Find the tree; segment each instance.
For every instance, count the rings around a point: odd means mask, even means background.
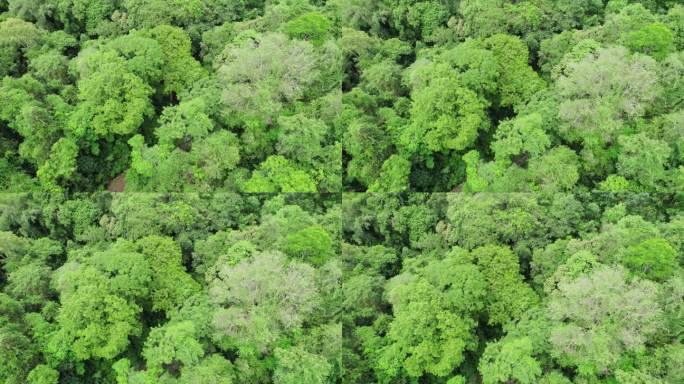
[[[495,134],[496,141],[492,143],[491,147],[495,154],[497,160],[501,161],[505,164],[509,164],[513,161],[512,157],[527,156],[535,157],[541,155],[551,144],[550,139],[543,128],[542,116],[536,113],[526,116],[519,116],[515,120],[502,122],[499,126]]]
[[[315,157],[320,155],[321,146],[324,141],[328,128],[320,119],[312,119],[302,114],[298,114],[293,116],[283,116],[277,121],[280,128],[280,135],[276,146],[278,153],[288,158],[296,160],[304,164],[312,164]]]
[[[33,342],[25,333],[25,326],[24,319],[25,313],[20,303],[3,293],[0,294],[0,378],[9,384],[15,384],[24,383],[39,350]]]
[[[76,171],[76,158],[78,154],[78,146],[71,140],[66,138],[62,138],[52,145],[49,159],[37,170],[37,175],[42,184],[49,190],[55,192],[62,190],[62,186],[69,183],[73,178]]]
[[[304,171],[296,167],[287,159],[279,155],[274,155],[267,158],[244,184],[244,191],[249,193],[280,192],[314,192],[317,190],[315,181]]]
[[[285,31],[289,37],[294,38],[311,41],[314,46],[321,46],[326,39],[331,28],[331,24],[325,16],[318,12],[309,12],[298,17],[288,22],[285,26]]]
[[[156,378],[166,371],[174,372],[180,370],[184,367],[191,367],[198,363],[204,352],[202,345],[198,342],[195,328],[192,322],[184,321],[183,322],[171,323],[158,327],[152,329],[146,341],[143,352],[147,365],[147,370],[148,374]]]
[[[635,52],[643,53],[653,57],[657,60],[663,60],[668,54],[674,50],[673,37],[672,33],[667,26],[661,23],[654,23],[642,28],[637,31],[631,32],[626,42],[626,46]]]
[[[466,0],[459,3],[459,12],[463,17],[463,30],[464,35],[479,38],[487,37],[499,33],[505,33],[507,30],[507,23],[508,19],[506,13],[505,0]]]
[[[343,138],[344,147],[344,151],[352,157],[348,162],[345,169],[347,178],[353,180],[360,182],[367,186],[373,183],[378,177],[380,171],[385,160],[392,151],[392,144],[384,129],[380,126],[366,119],[355,119],[350,122],[347,130]]]
[[[242,118],[255,117],[264,122],[281,111],[284,102],[291,102],[302,99],[306,94],[308,88],[317,80],[319,73],[312,45],[304,41],[291,41],[284,34],[274,33],[262,35],[244,33],[227,46],[222,53],[218,70],[219,79],[224,87],[224,101],[234,114]]]
[[[479,132],[487,127],[488,121],[483,111],[483,107],[476,94],[461,85],[456,75],[452,73],[444,66],[436,66],[433,70],[434,76],[428,83],[414,90],[412,94],[411,121],[409,125],[400,133],[400,144],[410,153],[427,151],[436,152],[452,150],[463,150],[473,145]]]
[[[404,158],[398,155],[393,155],[383,163],[378,180],[369,186],[368,191],[371,192],[398,192],[407,190],[409,185],[409,177],[411,169],[411,163]]]
[[[32,369],[27,378],[27,382],[30,384],[57,384],[60,376],[58,371],[48,366],[41,364]]]
[[[102,0],[94,2],[79,0],[61,0],[56,3],[56,12],[59,19],[64,25],[64,29],[75,34],[85,32],[89,35],[94,35],[100,25],[110,17],[117,7],[117,2],[114,0]]]
[[[580,172],[581,166],[577,155],[569,148],[565,146],[558,146],[550,150],[540,157],[530,159],[528,167],[528,173],[531,180],[531,190],[539,190],[547,192],[554,192],[573,191],[580,179]]]
[[[150,28],[162,25],[173,25],[186,26],[201,18],[203,10],[202,1],[200,0],[183,1],[175,0],[171,3],[160,0],[144,1],[146,0],[125,0],[121,2],[127,13],[128,26],[132,29],[137,28]]]
[[[627,50],[621,47],[601,49],[594,54],[590,54],[579,61],[569,63],[565,72],[555,84],[561,100],[559,115],[564,124],[560,128],[560,134],[572,141],[583,141],[586,146],[601,146],[614,141],[623,124],[643,115],[649,103],[653,101],[658,91],[655,76],[655,61],[645,56],[630,57]]]
[[[537,303],[538,299],[534,293],[523,281],[520,273],[518,260],[511,250],[505,247],[489,245],[475,249],[472,254],[487,286],[487,295],[483,298],[486,305],[487,314],[489,323],[503,325],[509,321],[517,319],[528,309]]]
[[[0,22],[0,54],[0,77],[11,75],[17,75],[24,71],[25,60],[23,57],[29,49],[41,43],[44,32],[31,23],[26,21],[14,18],[9,18]]]
[[[630,246],[627,250],[624,260],[625,265],[636,274],[641,277],[650,279],[656,281],[662,281],[666,280],[675,273],[677,266],[675,258],[675,251],[665,239],[656,238],[643,241],[636,245]]]
[[[322,357],[308,352],[301,347],[292,347],[285,349],[279,348],[275,350],[275,354],[277,361],[277,366],[274,372],[274,383],[279,384],[293,384],[297,383],[308,384],[324,384],[331,371],[331,365]]]
[[[552,321],[551,342],[554,348],[551,353],[562,366],[575,366],[580,375],[591,377],[614,367],[622,354],[642,350],[647,340],[659,328],[659,317],[661,313],[657,300],[658,287],[651,282],[642,280],[628,281],[624,270],[620,267],[601,267],[572,281],[560,283],[557,292],[552,295],[548,305],[549,315]]]
[[[651,188],[655,187],[657,183],[665,177],[665,165],[672,152],[671,148],[664,142],[660,140],[654,140],[650,138],[644,133],[628,136],[620,136],[618,140],[621,150],[618,156],[617,167],[619,174],[638,183]]]
[[[57,317],[58,330],[51,336],[46,352],[52,355],[59,361],[79,361],[95,358],[111,359],[125,351],[129,343],[129,336],[140,335],[142,328],[139,321],[140,307],[109,291],[106,277],[100,272],[91,267],[76,270],[80,284],[76,290],[62,296],[62,306]]]
[[[183,384],[191,384],[199,382],[210,384],[231,384],[235,382],[234,368],[231,362],[218,354],[212,354],[202,359],[198,364],[183,368],[179,382]]]
[[[482,100],[486,100],[488,105],[493,104],[497,90],[497,81],[501,75],[499,71],[501,67],[491,50],[486,49],[481,40],[470,39],[460,44],[454,48],[443,53],[440,58],[450,64],[459,73],[458,77],[460,82],[468,88],[476,93]],[[430,77],[430,72],[424,74]]]
[[[28,308],[40,308],[48,299],[52,292],[49,286],[51,274],[51,270],[44,262],[38,261],[34,261],[22,265],[13,270],[7,269],[8,274],[4,290]]]
[[[476,324],[473,317],[481,308],[485,293],[485,285],[481,273],[458,251],[454,251],[444,260],[431,262],[415,276],[411,274],[399,275],[389,282],[386,289],[388,301],[392,304],[394,316],[386,336],[388,344],[380,350],[378,365],[390,378],[397,377],[404,371],[408,376],[417,378],[427,374],[443,377],[448,375],[464,361],[466,352],[476,349],[477,342],[472,332]]]
[[[153,28],[142,32],[142,35],[149,37],[157,41],[161,48],[164,60],[164,70],[162,74],[162,90],[164,94],[173,95],[177,95],[184,91],[188,90],[193,86],[195,82],[207,75],[199,63],[192,57],[191,46],[191,40],[185,31],[177,27],[173,27],[168,25],[158,25]]]
[[[78,86],[79,91],[78,95],[79,103],[73,113],[68,126],[70,131],[77,137],[110,137],[114,135],[125,135],[134,133],[139,129],[145,118],[152,116],[154,111],[149,98],[153,91],[144,81],[127,69],[123,60],[112,57],[110,62],[102,64],[95,72],[79,81]]]
[[[301,327],[307,316],[311,315],[318,299],[318,290],[314,282],[313,268],[306,264],[295,262],[286,263],[284,256],[278,252],[256,254],[253,258],[241,261],[235,266],[221,265],[217,270],[216,278],[210,282],[209,293],[216,308],[213,320],[215,331],[214,339],[225,350],[236,348],[247,356],[274,350],[276,342],[279,338]]]
[[[537,383],[542,371],[540,364],[532,356],[533,350],[531,341],[527,338],[521,338],[508,341],[488,344],[480,361],[479,370],[483,377],[483,383],[490,384],[513,381],[523,384]]]
[[[182,257],[180,248],[170,237],[148,236],[138,241],[139,252],[143,255],[149,264],[152,275],[150,286],[150,296],[153,310],[169,311],[178,307],[200,289],[199,285],[186,273],[182,264]]]
[[[119,241],[106,250],[87,255],[87,251],[81,256],[82,260],[70,262],[63,265],[57,273],[54,282],[55,288],[59,292],[62,305],[56,317],[57,329],[49,336],[46,352],[59,362],[77,362],[94,358],[112,359],[128,348],[130,336],[140,335],[142,328],[139,317],[142,310],[141,303],[147,296],[149,283],[151,279],[151,269],[143,256],[135,251],[135,245],[127,241]]]
[[[322,265],[333,255],[333,241],[331,237],[325,229],[319,226],[309,226],[297,232],[288,234],[283,245],[283,251],[291,257],[301,259],[315,265]]]
[[[523,41],[516,37],[503,34],[497,34],[483,41],[485,48],[491,51],[497,63],[500,75],[498,82],[498,92],[499,96],[498,105],[502,107],[516,107],[524,104],[538,91],[545,87],[545,83],[534,71],[529,65],[529,52]]]

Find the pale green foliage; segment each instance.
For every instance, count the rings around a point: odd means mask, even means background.
[[[253,116],[266,118],[280,112],[284,102],[291,102],[303,98],[307,90],[319,77],[313,48],[309,42],[289,40],[285,35],[277,33],[263,35],[249,34],[241,36],[225,48],[221,56],[218,72],[220,80],[224,87],[224,102],[238,116]]]
[[[299,328],[315,308],[318,297],[318,290],[314,282],[314,273],[313,268],[304,263],[291,262],[287,264],[281,253],[258,253],[249,260],[244,260],[233,266],[224,265],[219,267],[215,279],[210,283],[209,293],[217,309],[213,318],[213,323],[219,343],[227,348],[239,348],[247,351],[264,352],[271,349],[281,333],[291,332]]]
[[[275,356],[277,360],[277,365],[274,372],[273,381],[276,384],[325,384],[330,373],[331,365],[322,357],[308,352],[301,347],[291,347],[286,349],[278,348],[275,351]]]
[[[560,133],[572,141],[580,140],[589,145],[597,145],[614,140],[617,132],[622,128],[622,124],[642,116],[645,112],[647,105],[656,98],[658,91],[654,60],[644,56],[631,57],[626,49],[619,47],[601,49],[596,54],[590,54],[580,61],[569,63],[565,72],[557,81],[556,88],[562,101],[559,108],[559,116],[564,124],[560,127]]]
[[[658,287],[651,282],[637,280],[630,282],[621,267],[601,267],[587,275],[583,275],[572,281],[559,283],[558,291],[552,295],[548,307],[549,315],[553,322],[550,340],[553,346],[552,355],[564,366],[576,366],[580,375],[593,375],[613,367],[623,353],[643,351],[644,345],[659,327],[659,319],[661,312],[657,301]]]
[[[590,251],[579,251],[571,256],[562,264],[558,266],[553,274],[544,281],[544,290],[548,295],[558,288],[560,283],[567,284],[584,275],[588,274],[600,265],[596,257]],[[555,252],[555,247],[549,249],[548,252]]]

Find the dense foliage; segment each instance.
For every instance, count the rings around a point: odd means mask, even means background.
[[[684,201],[680,195],[625,194],[360,194],[334,195],[300,194],[275,195],[119,194],[104,193],[66,198],[52,194],[4,195],[0,202],[0,378],[3,383],[436,383],[680,383],[684,378],[684,268]]]
[[[599,189],[610,192],[667,192],[684,189],[684,82],[684,8],[679,1],[577,0],[463,0],[457,1],[411,0],[362,1],[334,0],[342,26],[340,41],[344,57],[342,125],[346,127],[343,139],[344,184],[346,190],[383,192],[410,191],[532,192],[539,191],[562,192]]]
[[[545,383],[681,383],[684,379],[684,348],[682,344],[684,312],[684,258],[684,205],[680,195],[618,195],[601,193],[593,194],[468,194],[348,195],[343,201],[342,285],[345,383],[515,383],[522,384]]]
[[[224,190],[247,192],[317,192],[342,190],[341,138],[339,116],[342,75],[342,53],[336,37],[339,33],[322,6],[305,1],[213,0],[170,1],[112,0],[13,0],[0,3],[0,190],[19,192],[40,189],[56,192],[111,190],[166,192],[200,192]]]
[[[338,319],[341,271],[340,259],[340,196],[310,195],[220,195],[98,194],[65,199],[56,195],[4,195],[0,201],[0,382],[9,384],[46,383],[321,383],[341,381],[341,324]]]
[[[200,0],[182,1],[98,0],[4,0],[0,8],[0,189],[18,191],[40,188],[56,191],[126,190],[164,192],[236,191],[240,192],[429,191],[490,191],[494,192],[603,190],[610,192],[667,192],[684,189],[684,111],[684,7],[675,0],[457,0]]]
[[[0,384],[684,384],[684,3],[680,0],[0,0]]]

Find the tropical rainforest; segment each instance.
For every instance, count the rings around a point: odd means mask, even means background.
[[[344,383],[542,384],[660,384],[684,382],[684,276],[684,207],[681,194],[656,195],[642,194],[619,195],[600,192],[576,194],[483,193],[471,194],[350,194],[342,201],[342,304]]]
[[[684,3],[680,0],[0,0],[0,384],[684,384]]]
[[[228,384],[235,383],[318,384],[347,383],[513,384],[672,384],[684,382],[684,197],[680,194],[611,194],[602,192],[570,194],[417,193],[397,194],[171,194],[105,192],[68,197],[56,194],[5,194],[0,199],[0,254],[2,261],[0,304],[0,379],[7,384],[107,383]]]
[[[60,195],[7,194],[0,198],[0,253],[2,261],[0,304],[0,382],[9,384],[104,383],[184,383],[191,384],[270,383],[323,383],[341,380],[341,324],[339,320],[342,267],[339,261],[341,208],[338,195],[256,195],[220,194],[209,196],[186,193],[177,195],[106,193],[66,198]]]
[[[14,192],[41,189],[57,192],[114,191],[183,192],[229,191],[250,193],[366,191],[377,192],[497,192],[601,190],[609,192],[668,192],[684,189],[684,5],[676,0],[460,0],[0,0],[0,131],[0,189]]]

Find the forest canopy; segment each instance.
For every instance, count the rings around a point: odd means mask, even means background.
[[[684,7],[682,0],[0,0],[0,384],[682,384],[684,379]]]
[[[683,190],[684,6],[675,0],[457,0],[228,0],[154,1],[4,0],[0,6],[0,189],[10,191],[46,190],[57,193],[91,191],[202,192],[225,191],[248,193],[364,191],[374,192],[564,192],[600,190],[608,192],[669,192]]]
[[[0,350],[0,383],[34,383],[323,383],[341,380],[341,323],[337,321],[340,290],[340,204],[338,195],[249,195],[225,194],[207,195],[115,194],[103,193],[66,199],[57,195],[5,195],[0,198]]]
[[[0,196],[0,378],[3,383],[308,383],[494,383],[680,383],[684,378],[683,315],[684,307],[684,200],[677,194],[611,194],[599,192],[570,194],[243,194],[174,194],[100,193],[66,197],[54,194],[8,194]]]

